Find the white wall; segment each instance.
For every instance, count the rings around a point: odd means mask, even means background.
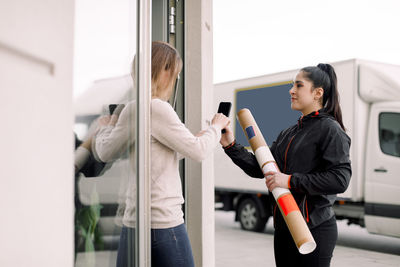
[[[1,206],[0,241],[0,266],[50,266],[73,266],[73,178],[72,87],[72,62],[74,1],[66,0],[56,1],[2,0],[0,10],[0,111],[2,115],[0,146],[0,200]]]

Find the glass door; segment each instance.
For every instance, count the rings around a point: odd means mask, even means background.
[[[75,164],[75,266],[150,266],[150,189],[148,184],[149,170],[149,137],[150,69],[150,54],[151,42],[150,38],[151,2],[142,0],[99,1],[91,0],[76,0],[74,63]]]

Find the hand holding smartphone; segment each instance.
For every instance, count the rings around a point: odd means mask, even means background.
[[[221,113],[225,115],[227,117],[229,117],[230,112],[232,104],[230,103],[232,102],[220,102],[217,113]],[[227,131],[224,129],[221,130],[222,134],[223,134]]]

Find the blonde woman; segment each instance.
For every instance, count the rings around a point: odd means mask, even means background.
[[[167,101],[171,97],[176,79],[182,68],[182,61],[176,49],[164,42],[152,42],[152,65],[151,136],[151,212],[152,266],[173,267],[183,266],[188,267],[194,266],[191,247],[184,223],[182,208],[184,201],[182,194],[181,181],[179,173],[179,160],[183,157],[188,157],[200,161],[210,155],[221,139],[221,130],[229,124],[229,119],[222,114],[216,114],[208,128],[195,135],[190,132],[180,120],[173,108]],[[129,125],[135,124],[129,121],[134,111],[134,102],[130,102],[122,111],[117,122],[108,124],[101,129],[95,139],[95,150],[99,159],[104,162],[112,161],[124,147],[134,145],[133,134],[129,135]],[[134,266],[132,257],[133,249],[128,247],[129,241],[134,235],[135,219],[134,190],[129,191],[134,186],[129,186],[127,194],[126,207],[123,220],[123,227],[118,252],[117,267]]]

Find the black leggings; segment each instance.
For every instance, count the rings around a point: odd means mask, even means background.
[[[336,220],[334,216],[332,218],[311,230],[311,232],[317,245],[316,249],[311,254],[300,254],[287,227],[281,227],[285,229],[279,229],[275,230],[274,239],[274,244],[275,262],[277,267],[326,267],[330,266],[330,263],[338,235]]]

